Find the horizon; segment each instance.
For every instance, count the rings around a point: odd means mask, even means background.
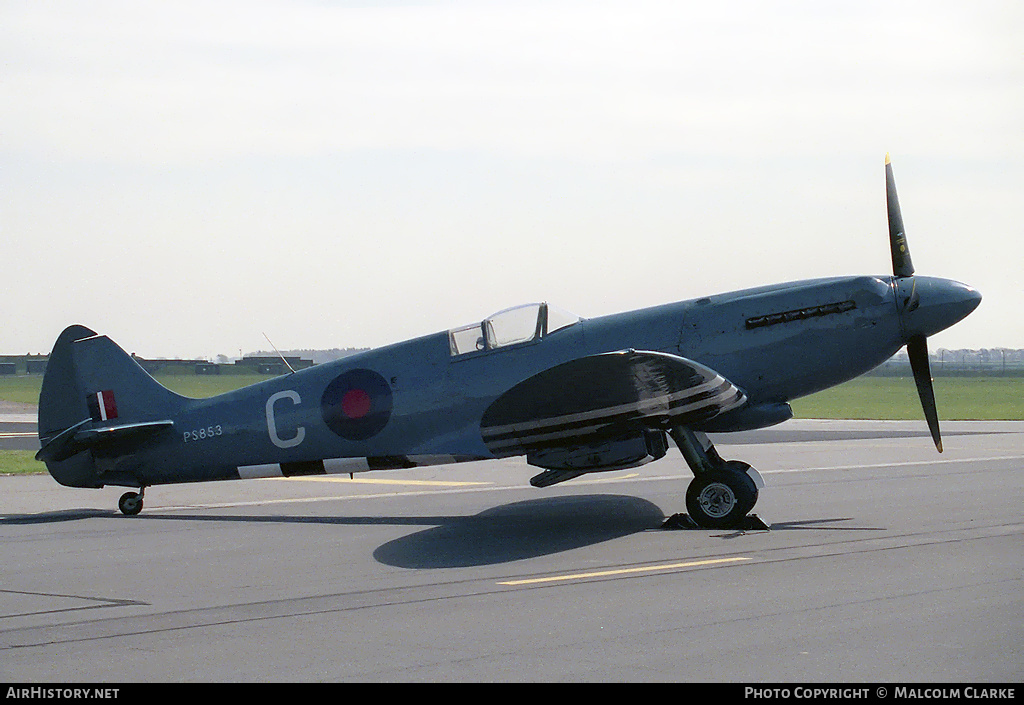
[[[235,361],[247,358],[273,358],[278,359],[282,356],[293,358],[308,354],[343,352],[354,354],[373,350],[377,348],[348,346],[319,349],[302,348],[277,351],[260,350],[244,353],[240,356],[219,353],[209,358],[183,358],[158,355],[153,357],[139,356],[134,353],[128,353],[135,357],[149,361],[205,362],[219,364],[230,364]],[[977,348],[949,348],[945,347],[929,348],[929,358],[940,357],[943,352],[956,353],[1010,352],[1024,356],[1024,348],[996,347]],[[50,352],[45,353],[0,353],[0,358],[49,358]],[[900,357],[907,357],[908,353],[905,346],[894,353],[888,360]],[[217,363],[216,358],[225,358],[229,363]],[[348,355],[342,355],[332,359],[340,359]]]

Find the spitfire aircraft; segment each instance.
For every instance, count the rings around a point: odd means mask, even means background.
[[[722,459],[707,434],[743,431],[777,424],[792,417],[789,401],[840,384],[874,368],[906,345],[927,423],[938,451],[942,449],[925,339],[965,318],[981,301],[978,291],[956,281],[915,275],[908,248],[888,155],[885,171],[893,276],[847,276],[766,286],[585,320],[542,302],[508,309],[475,323],[347,357],[207,399],[184,398],[163,387],[110,339],[78,324],[65,329],[55,343],[40,391],[38,458],[60,484],[94,489],[108,485],[139,488],[120,497],[123,514],[138,514],[146,487],[173,483],[382,470],[520,456],[540,470],[530,484],[544,488],[584,474],[630,468],[661,458],[675,445],[694,474],[684,498],[689,515],[699,527],[735,527],[754,507],[763,480],[746,462]]]

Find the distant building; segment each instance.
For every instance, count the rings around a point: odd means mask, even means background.
[[[180,374],[194,373],[197,365],[208,364],[206,360],[170,359],[154,359],[152,360],[139,357],[133,353],[132,358],[148,373],[152,375],[157,372],[170,372]]]
[[[296,371],[310,367],[314,364],[312,360],[287,356],[283,358],[274,356],[252,356],[239,359],[234,363],[236,367],[253,368],[260,374],[283,374],[289,371],[289,367]]]

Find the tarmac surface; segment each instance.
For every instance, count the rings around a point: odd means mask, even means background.
[[[724,457],[746,460],[760,470],[767,484],[754,511],[769,527],[769,531],[662,530],[668,516],[685,510],[683,496],[691,475],[677,452],[642,468],[591,475],[542,490],[527,485],[536,470],[517,460],[330,477],[257,480],[148,488],[142,514],[124,518],[115,508],[123,488],[78,490],[60,487],[48,475],[0,477],[0,680],[22,683],[332,681],[759,682],[1020,683],[1024,674],[1024,422],[942,422],[945,453],[936,453],[923,422],[793,421],[764,431],[713,437]]]
[[[37,450],[40,446],[37,436],[37,409],[36,405],[16,403],[0,400],[0,450]]]

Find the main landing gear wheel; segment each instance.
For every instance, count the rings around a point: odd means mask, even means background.
[[[127,492],[119,498],[118,506],[121,512],[127,516],[133,516],[139,514],[143,507],[143,493]]]
[[[756,503],[758,496],[758,489],[753,479],[746,472],[747,464],[737,461],[728,461],[724,466],[703,472],[696,476],[687,488],[686,497],[686,504],[689,515],[698,526],[715,529],[737,527]]]

